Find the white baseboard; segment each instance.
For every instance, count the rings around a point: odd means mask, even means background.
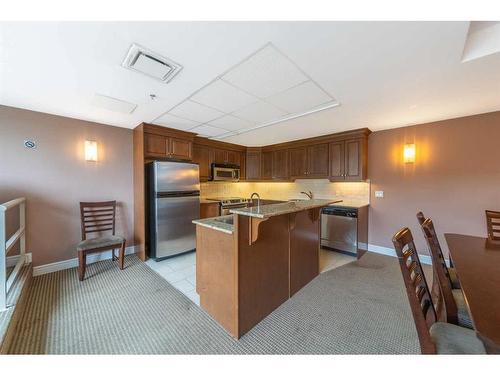
[[[9,267],[14,267],[17,263],[19,259],[20,255],[15,255],[13,256],[8,256],[6,259],[6,266]],[[32,262],[32,254],[30,253],[25,253],[25,264],[28,264]]]
[[[75,258],[34,267],[33,270],[33,276],[36,276],[76,267],[78,266],[78,258]],[[89,264],[100,261],[104,260],[111,259],[111,251],[107,251],[93,254],[87,256],[87,264]],[[125,249],[125,255],[133,254],[137,251],[135,246],[130,246]]]
[[[368,244],[368,251],[376,253],[390,256],[395,257],[397,257],[395,250],[391,248],[376,245],[370,244]],[[432,261],[431,257],[427,255],[423,255],[419,254],[419,258],[421,263],[425,264],[432,265]]]

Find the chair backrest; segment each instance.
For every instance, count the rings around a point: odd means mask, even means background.
[[[500,241],[500,212],[496,211],[485,210],[486,215],[488,236],[488,238],[493,241]]]
[[[439,286],[444,303],[446,313],[447,321],[452,324],[458,324],[457,311],[457,307],[452,292],[452,286],[450,274],[441,250],[432,219],[428,218],[424,220],[424,221],[421,227],[430,251],[434,273],[438,280]]]
[[[418,334],[421,350],[423,354],[432,354],[437,351],[429,333],[429,328],[437,321],[437,317],[427,283],[416,249],[411,231],[407,228],[403,228],[393,236],[392,241],[397,254],[411,309]]]
[[[87,240],[87,234],[91,233],[111,231],[114,236],[115,232],[116,202],[117,201],[106,201],[102,202],[80,202],[81,224],[82,240]]]
[[[424,215],[420,210],[416,215],[418,221],[421,226],[426,219]]]

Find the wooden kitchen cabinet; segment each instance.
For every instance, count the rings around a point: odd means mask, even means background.
[[[272,166],[272,178],[276,180],[286,180],[289,178],[288,167],[288,149],[284,149],[286,150],[281,150],[273,151]]]
[[[307,154],[307,148],[305,147],[290,149],[289,152],[290,164],[289,162],[290,170],[290,178],[293,180],[299,178],[306,178],[307,174],[308,167]]]
[[[327,178],[329,171],[329,147],[327,143],[310,146],[307,148],[308,166],[308,174],[307,174],[309,178]]]
[[[261,150],[247,150],[246,157],[246,180],[259,180],[261,172]]]
[[[209,147],[201,145],[194,144],[193,149],[193,162],[198,163],[199,165],[200,181],[205,182],[211,180],[211,173],[212,153]]]
[[[271,151],[266,151],[261,153],[261,172],[260,179],[265,180],[271,179],[273,176],[273,152]]]
[[[192,141],[176,138],[168,138],[169,144],[169,149],[170,157],[178,159],[192,160],[192,149],[193,145]]]
[[[192,141],[188,139],[183,139],[156,134],[144,133],[145,151],[146,157],[153,158],[169,158],[187,160],[192,160]]]
[[[328,151],[328,144],[319,144],[306,147],[297,148],[289,150],[289,159],[290,177],[292,180],[302,178],[328,178],[328,160],[329,156]]]
[[[200,203],[200,217],[201,219],[213,217],[216,217],[220,215],[220,207],[219,202],[215,201],[213,202],[204,202]]]
[[[343,141],[333,142],[329,144],[330,164],[330,181],[364,181],[367,177],[367,140],[364,136],[363,138],[350,139]]]

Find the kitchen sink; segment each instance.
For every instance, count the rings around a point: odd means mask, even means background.
[[[227,216],[223,216],[214,218],[214,221],[222,222],[223,223],[232,225],[234,224],[234,220],[233,215],[229,215]]]

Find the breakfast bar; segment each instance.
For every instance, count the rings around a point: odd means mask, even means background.
[[[330,200],[313,199],[237,209],[230,210],[230,215],[192,221],[196,224],[196,262],[197,292],[200,296],[200,305],[235,338],[239,338],[318,275],[319,271],[320,225],[320,209],[333,202]]]

